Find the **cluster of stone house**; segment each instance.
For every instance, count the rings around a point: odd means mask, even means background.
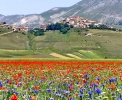
[[[60,21],[59,23],[63,23],[63,24],[67,23],[69,25],[73,25],[74,27],[87,28],[90,26],[88,25],[93,25],[98,27],[102,24],[100,23],[98,23],[94,21],[89,20],[85,18],[79,16],[73,17],[75,16],[66,18],[65,19]],[[31,29],[27,26],[21,26],[21,27],[9,25],[5,23],[1,22],[0,21],[0,26],[4,27],[5,28],[11,29],[15,32],[27,32]],[[42,29],[46,30],[46,28],[48,24],[43,24],[39,27]]]
[[[63,24],[67,23],[69,25],[73,25],[74,27],[87,28],[90,26],[88,25],[93,25],[98,27],[102,24],[100,23],[95,22],[97,21],[92,21],[82,17],[78,16],[74,17],[73,15],[73,17],[69,17],[64,19],[64,20],[59,21],[59,23],[63,23]],[[47,24],[42,24],[40,28],[44,29],[45,30],[46,30]]]
[[[29,27],[27,26],[17,27],[19,26],[12,26],[13,31],[16,32],[26,32],[27,33],[29,31]]]
[[[90,26],[88,25],[93,25],[98,27],[102,24],[100,23],[98,23],[94,21],[89,20],[85,18],[78,16],[74,17],[70,17],[60,21],[60,23],[64,23],[62,24],[67,23],[69,25],[73,25],[74,27],[87,28]]]
[[[24,26],[20,27],[11,25],[5,24],[2,22],[0,22],[0,26],[7,29],[12,29],[14,33],[15,32],[28,32],[29,31],[29,27],[28,26]]]
[[[40,28],[46,30],[47,26],[47,24],[41,24]]]

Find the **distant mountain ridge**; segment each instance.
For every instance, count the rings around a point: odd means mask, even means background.
[[[19,25],[19,26],[23,25],[27,25],[31,27],[36,27],[43,23],[48,23],[57,22],[61,20],[70,16],[81,16],[89,19],[92,20],[106,24],[116,24],[120,21],[122,21],[122,11],[121,13],[122,7],[122,0],[83,0],[70,7],[56,7],[49,10],[45,12],[40,14],[22,15],[14,15],[8,16],[0,15],[0,21],[4,21],[8,23],[8,24]]]

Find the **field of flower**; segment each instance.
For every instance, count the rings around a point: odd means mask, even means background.
[[[0,63],[0,100],[122,100],[122,62],[118,61],[115,62],[111,61],[23,61],[17,61],[1,60]]]

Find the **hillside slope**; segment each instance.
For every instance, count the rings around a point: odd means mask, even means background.
[[[46,56],[46,57],[50,57],[49,54],[52,53],[57,53],[66,56],[72,56],[76,57],[77,56],[83,58],[93,58],[91,57],[98,58],[107,58],[122,59],[122,32],[119,32],[107,30],[103,30],[89,29],[90,30],[86,33],[87,32],[82,32],[80,35],[75,29],[71,29],[67,34],[63,34],[58,31],[46,31],[43,36],[38,36],[34,37],[33,44],[36,55],[37,53],[38,58],[40,54]],[[28,44],[32,43],[28,37],[28,36],[26,33],[25,35],[20,32],[20,33],[13,32],[13,33],[10,31],[12,30],[8,30],[2,29],[0,35],[0,56],[7,56],[7,54],[11,55],[11,57],[17,53],[17,56],[22,55],[24,56],[27,55],[30,50],[30,45]],[[79,50],[82,51],[82,50],[86,51],[90,51],[93,52],[92,54],[85,52],[87,53],[81,52],[79,52]],[[26,52],[21,54],[21,52],[18,54],[17,52],[21,50],[28,51]],[[9,52],[9,50],[16,50],[16,52],[13,51],[13,53]],[[6,55],[3,55],[5,53],[2,51],[1,50],[7,51]],[[29,55],[35,55],[30,52]],[[92,34],[90,35],[84,35],[86,34]],[[3,33],[7,33],[9,34],[5,34]],[[96,54],[94,55],[93,55],[93,53]],[[7,32],[11,32],[11,33],[9,33]],[[2,36],[1,34],[4,34]]]

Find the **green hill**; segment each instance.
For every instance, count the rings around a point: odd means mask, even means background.
[[[30,58],[28,57],[37,58],[58,58],[57,56],[49,55],[52,53],[56,53],[61,55],[64,56],[73,58],[73,56],[78,58],[79,57],[83,59],[102,59],[107,58],[112,59],[121,59],[122,57],[122,32],[119,32],[107,30],[103,30],[89,29],[90,30],[86,33],[87,32],[81,32],[80,34],[72,29],[66,34],[63,34],[58,31],[49,31],[45,32],[45,35],[41,36],[37,36],[33,38],[33,43],[34,47],[33,50],[29,50],[30,46],[29,44],[30,42],[28,38],[27,34],[17,33],[14,32],[14,33],[7,34],[0,36],[0,57],[3,58],[7,57],[14,58],[12,57],[17,58],[19,57],[24,58]],[[70,54],[70,56],[68,55],[66,54]]]
[[[0,34],[1,34],[12,31],[11,29],[7,29],[0,26]]]

